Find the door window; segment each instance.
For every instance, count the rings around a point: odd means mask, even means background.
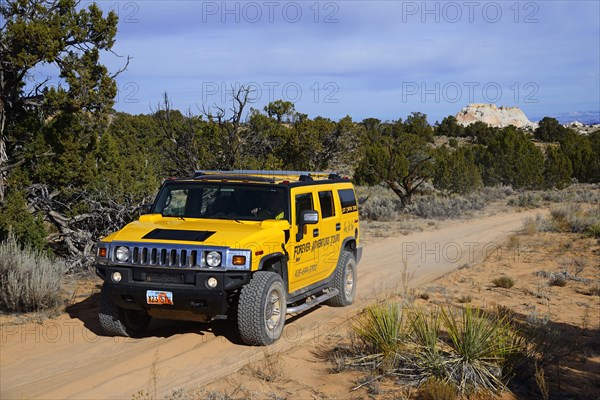
[[[296,208],[296,222],[300,221],[300,215],[302,211],[313,210],[313,202],[312,193],[306,193],[304,194],[300,194],[295,196]]]
[[[333,195],[331,191],[324,191],[319,193],[319,200],[321,211],[321,218],[326,218],[331,217],[335,215],[335,211],[333,201]]]

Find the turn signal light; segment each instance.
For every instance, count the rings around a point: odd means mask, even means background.
[[[246,263],[246,256],[236,255],[234,257],[233,255],[232,261],[233,265],[245,265]]]
[[[98,249],[98,256],[101,257],[106,257],[107,255],[107,248],[106,248],[103,247]]]

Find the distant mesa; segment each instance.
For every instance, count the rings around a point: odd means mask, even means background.
[[[537,128],[537,123],[531,122],[524,113],[524,112],[517,107],[506,107],[504,106],[498,107],[494,104],[473,103],[463,108],[456,114],[457,123],[463,126],[467,126],[478,121],[483,122],[491,126],[501,128],[512,125],[518,128],[526,128],[533,129]]]
[[[581,127],[581,125],[588,126],[595,126],[600,125],[600,110],[596,111],[576,111],[568,112],[552,115],[549,116],[557,119],[561,124],[569,126],[573,125],[576,127]]]

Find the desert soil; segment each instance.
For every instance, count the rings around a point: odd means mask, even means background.
[[[418,291],[431,291],[430,303],[470,292],[474,303],[492,303],[505,296],[502,291],[489,287],[489,278],[507,267],[519,286],[522,274],[529,274],[504,257],[497,261],[496,269],[470,277],[469,273],[475,273],[482,260],[492,260],[500,245],[522,227],[524,218],[535,216],[541,210],[531,210],[523,212],[513,212],[467,221],[454,222],[439,228],[402,236],[367,241],[358,271],[358,291],[355,304],[346,308],[320,307],[299,316],[289,317],[282,339],[267,348],[243,346],[236,337],[234,327],[226,322],[208,324],[162,321],[153,321],[143,339],[103,337],[96,317],[99,281],[80,282],[74,301],[65,314],[40,322],[15,323],[14,318],[0,317],[0,398],[83,399],[113,398],[129,399],[147,391],[149,399],[172,396],[175,390],[204,393],[212,388],[231,392],[240,391],[243,383],[253,392],[237,393],[241,397],[270,397],[273,389],[267,379],[259,379],[250,371],[271,362],[285,364],[285,376],[276,378],[289,383],[281,387],[281,397],[300,398],[334,397],[339,398],[363,397],[366,392],[350,391],[360,373],[350,371],[342,376],[328,374],[329,366],[319,356],[318,348],[331,345],[345,337],[348,321],[366,305],[402,291],[407,282]],[[545,297],[542,304],[511,304],[517,312],[528,313],[534,307],[540,315],[561,313]],[[598,301],[590,304],[589,324],[595,323]],[[568,311],[564,314],[575,320],[583,318],[584,308],[577,309],[579,314]],[[436,289],[440,277],[451,286],[444,291]],[[523,290],[536,291],[536,287],[518,286]],[[572,301],[574,310],[579,300],[567,294]],[[453,270],[466,275],[447,276]]]

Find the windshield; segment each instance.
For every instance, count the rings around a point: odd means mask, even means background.
[[[238,220],[248,220],[261,221],[267,219],[288,219],[289,211],[289,204],[286,190],[278,187],[251,185],[193,183],[176,183],[164,185],[160,193],[152,212],[168,217],[199,218]]]

